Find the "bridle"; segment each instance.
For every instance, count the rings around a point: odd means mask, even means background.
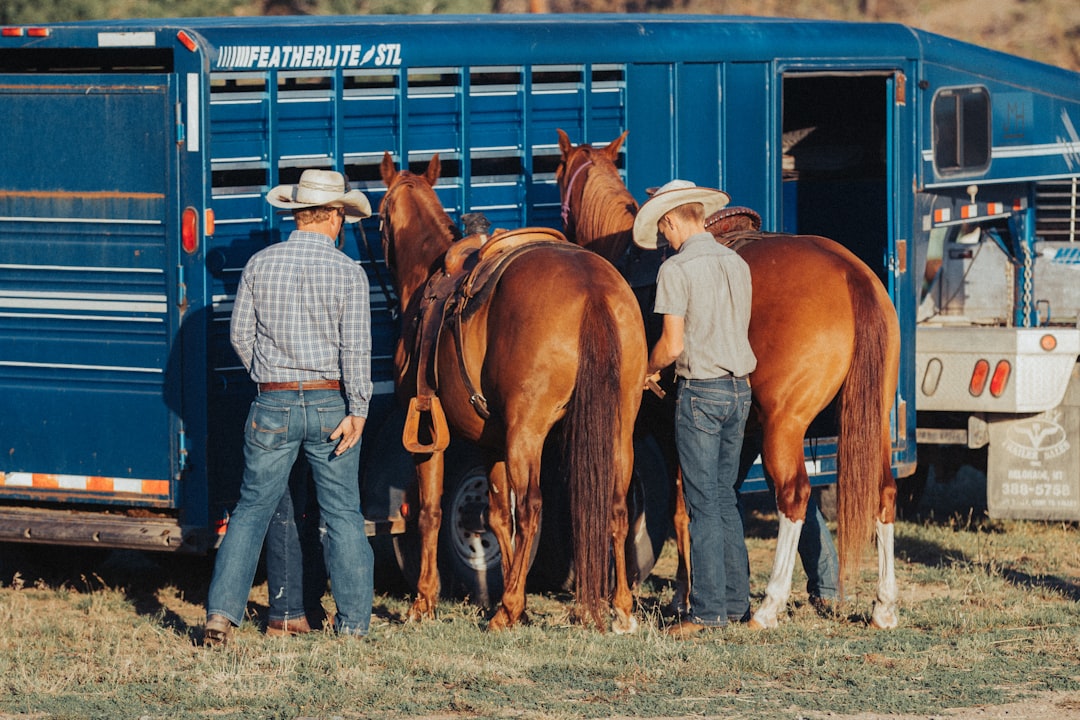
[[[561,215],[564,228],[564,233],[572,239],[575,234],[573,226],[570,222],[571,213],[570,204],[574,185],[578,178],[584,170],[593,165],[593,161],[590,157],[576,169],[571,176],[563,194],[561,208]]]

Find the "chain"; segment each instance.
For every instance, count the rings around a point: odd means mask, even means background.
[[[1032,289],[1033,267],[1033,259],[1031,249],[1028,242],[1023,242],[1022,245],[1024,272],[1022,282],[1022,307],[1024,320],[1023,325],[1026,327],[1031,324],[1032,310]]]

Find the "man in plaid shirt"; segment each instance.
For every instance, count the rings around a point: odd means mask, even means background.
[[[286,491],[291,470],[301,448],[312,470],[320,513],[327,532],[327,564],[337,609],[333,629],[340,634],[367,635],[373,597],[373,554],[364,532],[359,493],[359,445],[372,393],[370,315],[367,278],[360,267],[334,247],[344,222],[356,222],[371,215],[370,203],[360,191],[350,190],[343,175],[333,171],[307,170],[297,185],[276,186],[266,196],[271,205],[292,210],[297,226],[287,242],[272,245],[255,254],[245,266],[236,295],[231,324],[231,343],[260,392],[252,404],[245,429],[245,468],[240,497],[217,555],[208,597],[204,644],[223,645],[229,641],[233,626],[241,623],[266,530]]]

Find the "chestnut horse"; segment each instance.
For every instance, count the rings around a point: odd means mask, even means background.
[[[602,627],[610,584],[609,560],[614,555],[613,631],[630,633],[637,628],[625,567],[625,541],[628,531],[627,493],[633,468],[633,425],[640,405],[647,352],[639,306],[622,277],[609,263],[549,230],[536,232],[549,240],[518,248],[484,286],[476,276],[467,276],[468,292],[455,294],[441,322],[444,328],[432,352],[430,367],[444,419],[456,436],[477,443],[489,459],[490,526],[501,549],[504,596],[488,627],[498,629],[514,625],[525,611],[525,582],[540,521],[541,456],[548,433],[561,420],[568,478],[578,614]],[[418,319],[431,295],[429,279],[445,277],[455,255],[466,246],[433,189],[442,167],[436,154],[422,176],[397,168],[387,152],[380,168],[387,190],[380,207],[385,259],[399,293],[403,331],[395,353],[399,398],[409,401],[417,389],[417,365],[425,361],[414,347]],[[440,523],[445,443],[413,449],[420,504],[418,520],[422,546],[417,596],[409,612],[410,620],[434,615],[439,589],[436,555]],[[493,256],[514,233],[495,234],[476,250],[476,257]]]
[[[753,615],[752,625],[774,628],[790,594],[798,540],[805,519],[810,487],[804,456],[804,441],[809,425],[839,394],[837,475],[838,495],[838,543],[841,577],[875,533],[878,552],[878,586],[870,622],[883,629],[897,626],[897,594],[893,558],[896,483],[891,471],[889,420],[898,381],[900,333],[896,312],[881,282],[863,262],[841,245],[824,237],[755,233],[758,239],[736,249],[750,267],[753,292],[749,337],[759,364],[750,377],[754,400],[754,417],[761,427],[763,468],[774,484],[779,518],[777,549],[764,603]],[[618,264],[632,244],[632,227],[638,206],[620,178],[615,162],[626,133],[603,148],[572,145],[564,131],[558,130],[562,161],[557,170],[567,237]],[[675,520],[682,563],[688,546],[685,518]]]

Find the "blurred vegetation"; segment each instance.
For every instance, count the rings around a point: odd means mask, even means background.
[[[849,20],[869,20],[898,22],[972,43],[1080,71],[1080,3],[1075,0],[944,0],[913,2],[909,0],[0,0],[0,24],[21,24],[146,17],[286,15],[299,14],[327,15],[563,12],[671,12],[763,16],[781,16]]]

